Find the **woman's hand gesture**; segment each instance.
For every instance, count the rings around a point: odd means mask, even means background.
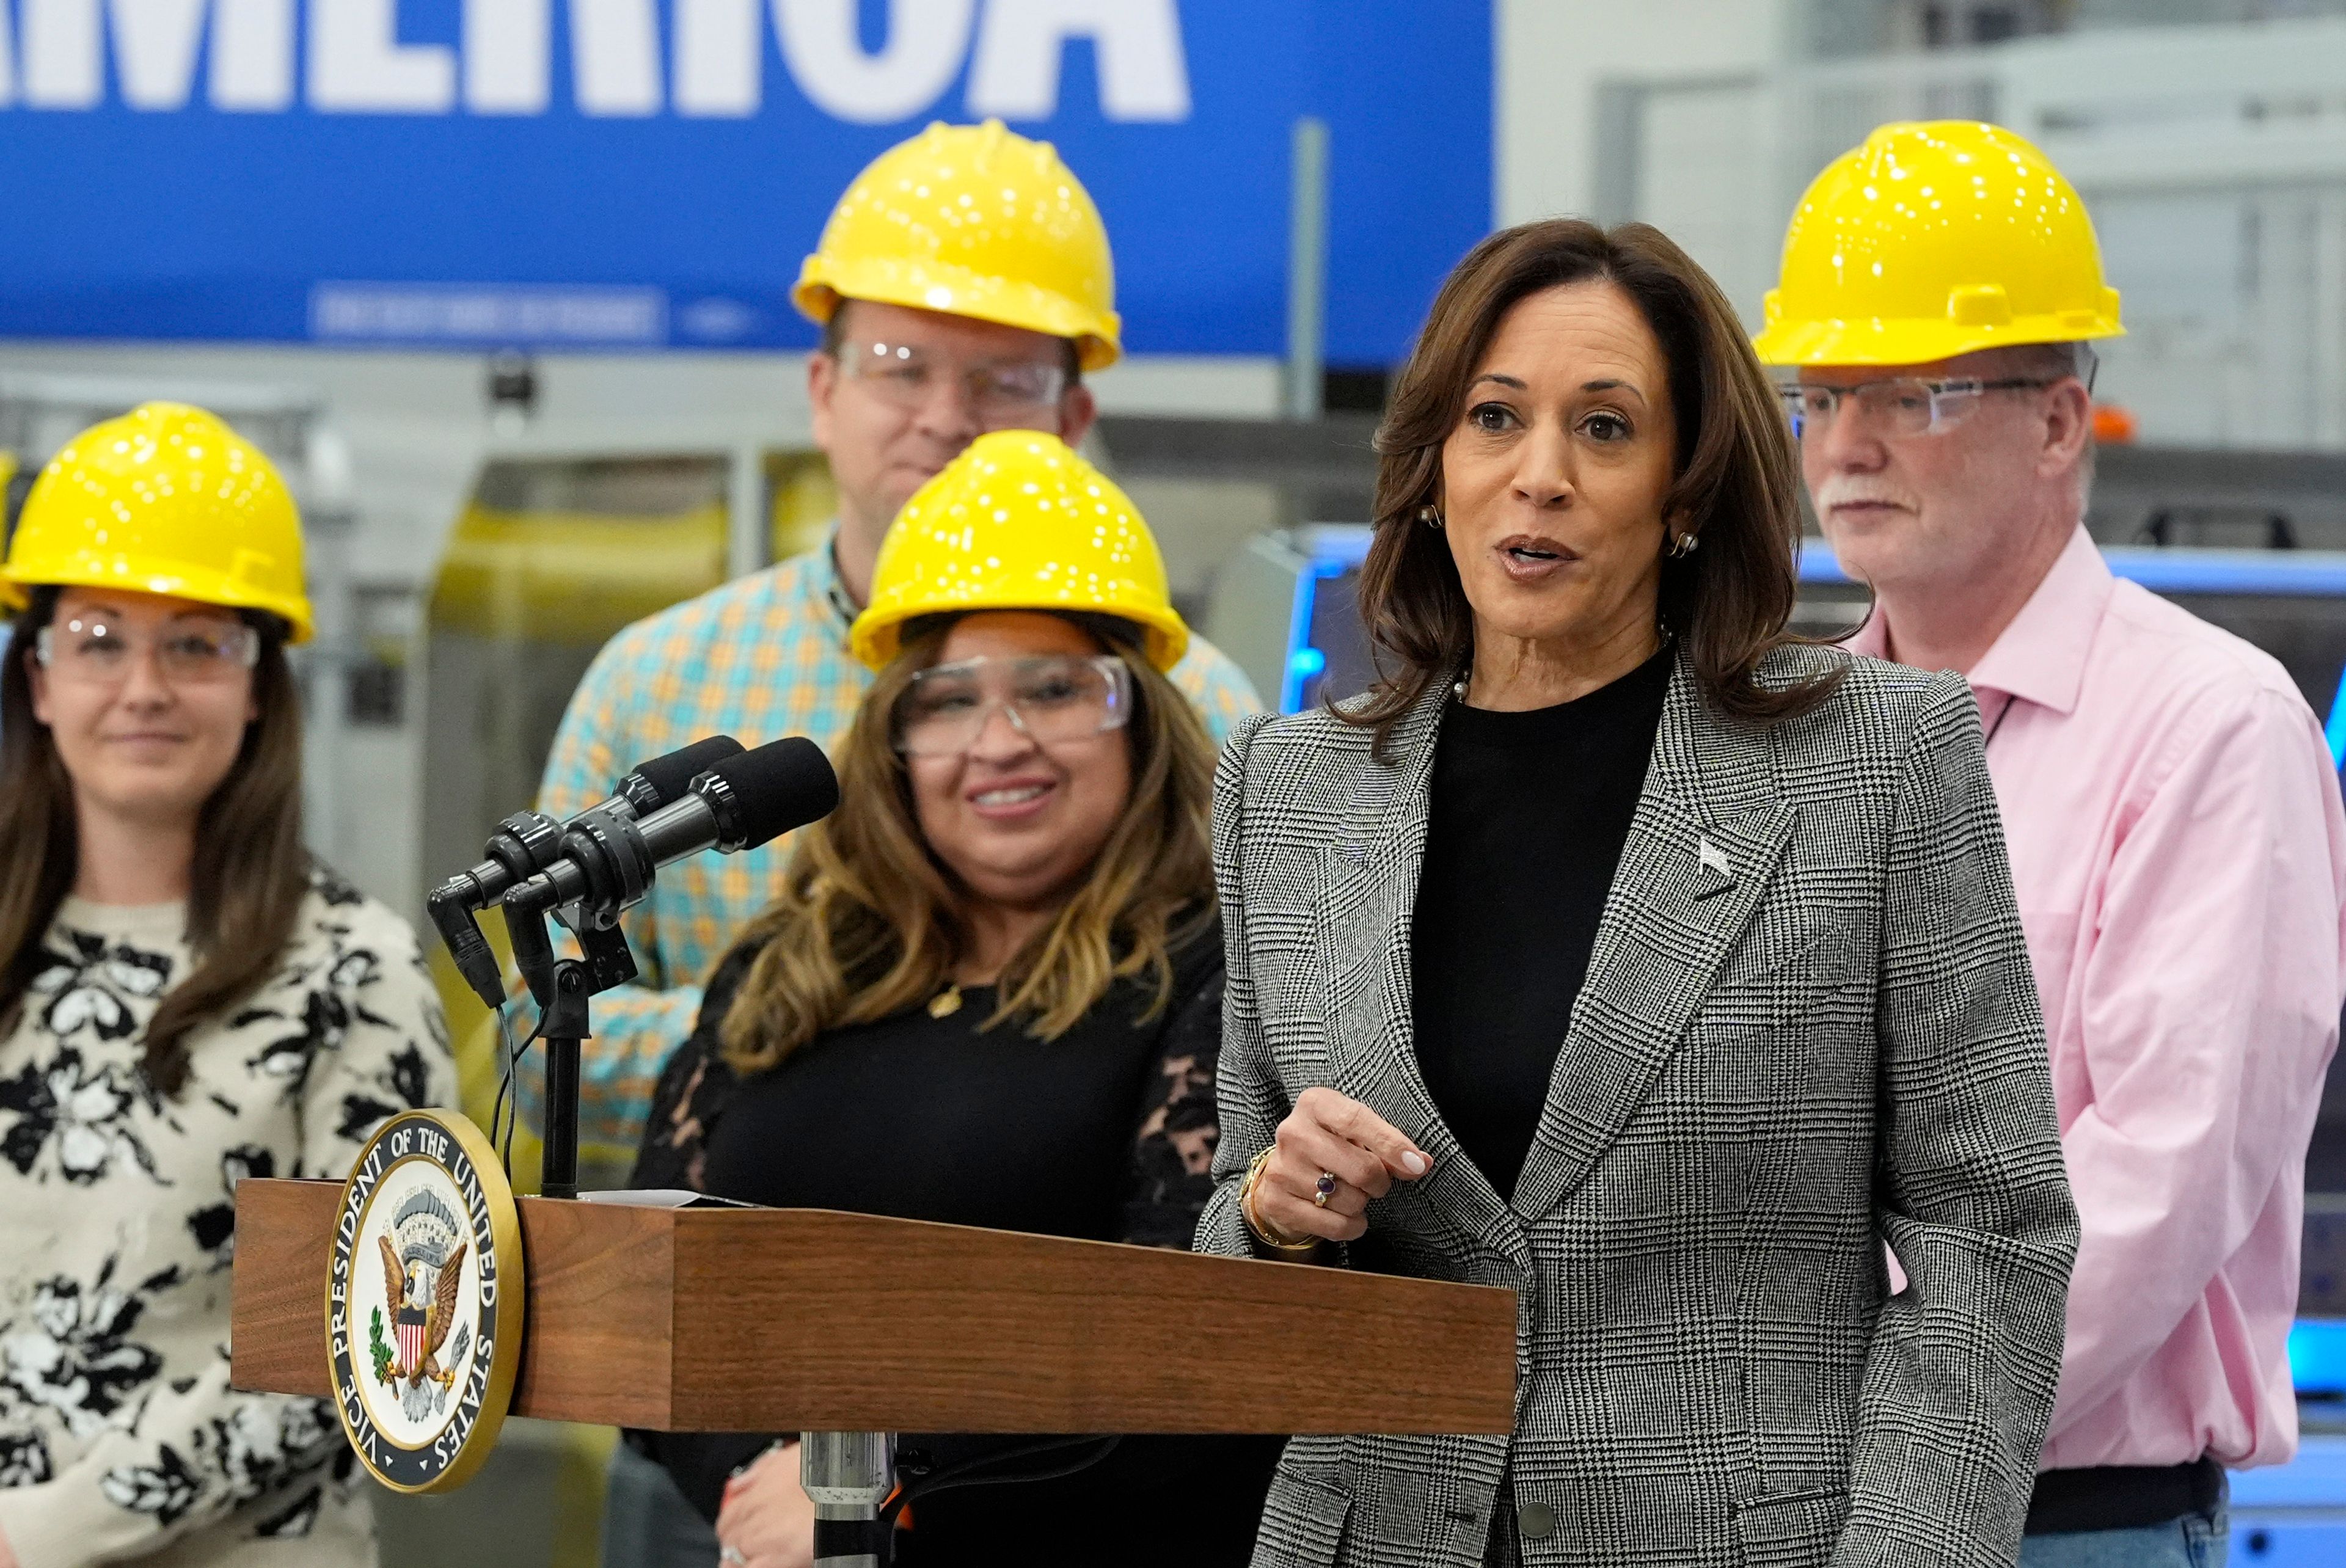
[[[1395,1180],[1415,1181],[1430,1168],[1431,1159],[1410,1140],[1362,1103],[1323,1086],[1306,1089],[1276,1132],[1273,1148],[1247,1196],[1248,1218],[1260,1235],[1274,1245],[1308,1240],[1351,1241],[1365,1235],[1367,1203],[1386,1194]]]

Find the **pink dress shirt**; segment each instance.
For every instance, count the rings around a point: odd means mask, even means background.
[[[2062,1382],[2042,1467],[2179,1464],[2207,1454],[2233,1468],[2283,1462],[2294,1453],[2299,1431],[2286,1342],[2298,1296],[2305,1157],[2346,994],[2346,812],[2320,726],[2289,676],[2270,656],[2112,574],[2081,526],[2042,584],[1971,674],[2047,1032],[2065,1151],[2083,1235],[2069,1295]],[[1878,615],[1850,641],[1853,650],[1882,657],[1884,637]]]

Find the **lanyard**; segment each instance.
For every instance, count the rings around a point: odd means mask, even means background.
[[[837,616],[842,632],[850,630],[861,613],[861,607],[855,605],[846,590],[838,567],[836,550],[836,535],[826,547],[829,578],[824,590],[830,607]]]

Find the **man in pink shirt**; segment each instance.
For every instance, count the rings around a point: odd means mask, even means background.
[[[2030,1568],[2221,1563],[2225,1553],[2224,1469],[2284,1462],[2295,1452],[2298,1422],[2285,1342],[2297,1300],[2304,1161],[2346,991],[2346,815],[2318,722],[2281,666],[2254,647],[2113,575],[2081,524],[2092,470],[2089,340],[2121,331],[2083,203],[2032,145],[1993,127],[1954,123],[1886,126],[1820,177],[1793,220],[1760,351],[1798,370],[1787,392],[1815,512],[1841,565],[1877,598],[1851,648],[1920,667],[1964,671],[1977,697],[2042,1007],[2082,1240],[2070,1290],[2063,1373],[2020,1561]]]

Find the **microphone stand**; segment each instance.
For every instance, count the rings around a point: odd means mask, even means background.
[[[638,972],[623,933],[613,924],[601,924],[594,912],[580,910],[575,925],[584,959],[556,959],[546,925],[547,913],[526,884],[506,893],[503,905],[515,962],[542,1013],[538,1033],[546,1052],[546,1085],[541,1194],[548,1198],[576,1198],[581,1042],[591,1037],[589,996],[633,982]]]
[[[892,1556],[894,1522],[882,1509],[896,1484],[892,1434],[880,1431],[806,1431],[801,1433],[801,1486],[815,1506],[813,1560],[819,1568],[889,1568]]]

